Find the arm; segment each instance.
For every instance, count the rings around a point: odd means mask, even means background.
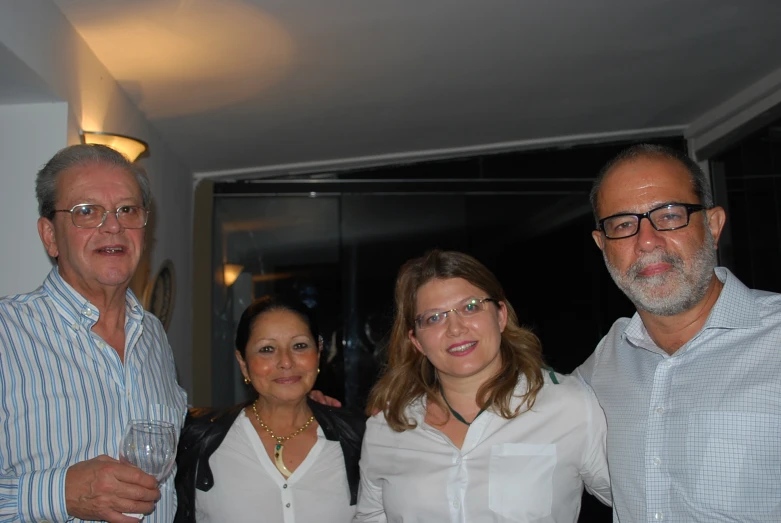
[[[121,512],[149,514],[154,510],[154,503],[160,496],[155,479],[135,467],[124,465],[107,456],[100,456],[93,459],[77,463],[68,468],[56,468],[29,472],[17,477],[6,475],[0,476],[0,522],[25,521],[62,521],[74,517],[91,520],[102,520],[119,523],[138,523],[136,518],[124,516]]]
[[[6,474],[0,475],[0,522],[37,521],[60,521],[68,519],[64,496],[66,468],[55,468],[27,473],[17,476]]]
[[[360,481],[356,514],[352,523],[386,523],[387,519],[384,510],[382,495],[382,489],[377,483],[377,478],[372,477],[371,466],[372,451],[371,447],[372,429],[367,425],[367,429],[363,439],[360,464]]]
[[[580,473],[585,485],[586,489],[603,503],[607,505],[612,505],[612,497],[606,451],[606,438],[607,430],[605,416],[593,392],[589,386],[582,382],[585,392],[585,406],[588,422],[588,437],[584,452]]]

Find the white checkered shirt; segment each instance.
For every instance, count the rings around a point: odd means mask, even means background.
[[[727,268],[716,268],[717,277],[726,284],[702,330],[670,357],[651,340],[639,316],[617,321],[592,355],[576,372],[592,385],[605,412],[608,425],[608,460],[613,491],[614,522],[781,522],[781,295],[746,288]]]

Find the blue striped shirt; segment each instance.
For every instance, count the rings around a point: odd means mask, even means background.
[[[177,383],[174,359],[162,325],[153,315],[146,313],[131,291],[126,291],[125,358],[124,366],[115,350],[91,330],[100,312],[62,279],[55,267],[42,285],[35,292],[0,299],[0,522],[66,521],[65,478],[68,466],[104,454],[117,458],[124,427],[130,419],[154,419],[172,422],[180,430],[186,411],[186,393]],[[144,520],[154,523],[173,521],[176,505],[172,474],[161,486],[161,497],[154,512]]]

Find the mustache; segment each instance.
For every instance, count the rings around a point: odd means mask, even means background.
[[[684,269],[685,265],[682,257],[664,251],[658,250],[645,255],[633,263],[626,271],[627,276],[635,280],[644,269],[650,265],[658,263],[666,263],[671,265],[675,269],[680,271]]]

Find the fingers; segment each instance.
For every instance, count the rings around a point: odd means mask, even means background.
[[[133,466],[124,464],[107,456],[100,456],[93,459],[78,463],[70,467],[66,473],[65,486],[66,507],[69,515],[85,520],[103,520],[120,523],[137,523],[137,519],[122,515],[121,513],[151,513],[154,509],[155,503],[161,496],[154,477]]]
[[[328,406],[338,408],[342,406],[342,403],[338,400],[334,398],[328,396],[324,396],[324,403]]]

